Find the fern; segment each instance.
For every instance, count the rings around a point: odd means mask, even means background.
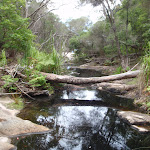
[[[5,85],[4,83],[3,88],[9,90],[11,92],[12,91],[16,91],[17,89],[17,87],[15,85],[16,82],[18,82],[18,78],[13,78],[9,75],[4,75],[6,76],[2,76],[2,79],[5,81]]]

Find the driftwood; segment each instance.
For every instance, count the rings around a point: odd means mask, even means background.
[[[137,76],[140,72],[140,70],[136,70],[138,71],[132,71],[128,72],[115,75],[106,76],[100,77],[96,77],[86,78],[76,77],[64,75],[58,75],[50,73],[46,73],[42,72],[43,75],[46,76],[46,80],[49,81],[57,82],[62,83],[77,84],[83,84],[98,83],[111,81],[124,79],[129,78],[133,78]]]

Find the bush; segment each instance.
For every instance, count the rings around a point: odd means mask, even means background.
[[[33,66],[33,68],[38,69],[36,70],[49,73],[53,73],[60,74],[61,72],[61,67],[62,61],[61,57],[53,47],[53,49],[51,53],[42,52],[38,51],[35,47],[32,47],[32,48],[27,54],[24,59],[24,64],[27,64],[29,66]]]
[[[5,82],[5,85],[4,83],[3,88],[9,91],[10,92],[18,90],[17,89],[16,85],[15,84],[17,81],[18,83],[18,78],[12,78],[11,75],[4,75],[6,76],[2,76],[2,78]]]
[[[5,52],[3,49],[2,52],[0,59],[0,66],[4,66],[7,65],[7,61],[6,57]]]

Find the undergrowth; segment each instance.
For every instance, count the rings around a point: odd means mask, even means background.
[[[6,65],[7,65],[7,61],[6,57],[5,50],[2,50],[2,52],[0,58],[0,66],[2,67]]]
[[[25,57],[23,62],[29,66],[30,66],[39,71],[43,72],[59,74],[61,73],[62,58],[61,57],[57,52],[54,47],[52,50],[52,52],[48,53],[47,52],[39,51],[34,47],[32,47],[32,48]]]

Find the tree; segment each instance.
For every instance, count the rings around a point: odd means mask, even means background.
[[[106,18],[104,19],[110,23],[111,30],[113,31],[113,37],[115,40],[118,56],[120,58],[122,67],[125,69],[127,68],[129,64],[129,60],[128,56],[130,48],[131,49],[135,49],[142,50],[146,41],[150,38],[149,33],[149,28],[150,26],[149,21],[149,17],[150,13],[148,8],[149,2],[148,0],[144,1],[145,0],[139,1],[141,0],[125,0],[121,1],[121,5],[116,5],[115,0],[80,0],[82,3],[87,2],[85,3],[90,3],[94,6],[96,6],[101,5],[103,9],[103,12]],[[121,25],[121,29],[120,27],[119,25]]]
[[[47,5],[51,6],[51,1],[49,0],[47,0],[39,1],[34,0],[30,2],[28,0],[28,8],[27,6],[28,14],[29,15],[25,15],[30,18],[30,23],[29,27],[36,36],[37,49],[49,52],[52,52],[53,46],[59,53],[61,50],[63,46],[64,48],[67,42],[68,38],[67,34],[68,30],[65,24],[64,24],[60,21],[59,17],[52,13],[53,10],[55,10],[55,8],[48,8]]]
[[[91,21],[86,17],[80,17],[82,18],[74,19],[73,19],[67,22],[67,25],[70,31],[71,32],[76,35],[79,35],[81,32],[86,31],[91,27]]]
[[[8,49],[13,50],[21,51],[25,52],[26,51],[31,47],[34,36],[30,30],[28,28],[28,19],[21,16],[22,10],[22,9],[25,5],[24,0],[4,0],[6,1],[1,1],[0,6],[0,34],[0,48],[8,50]]]

